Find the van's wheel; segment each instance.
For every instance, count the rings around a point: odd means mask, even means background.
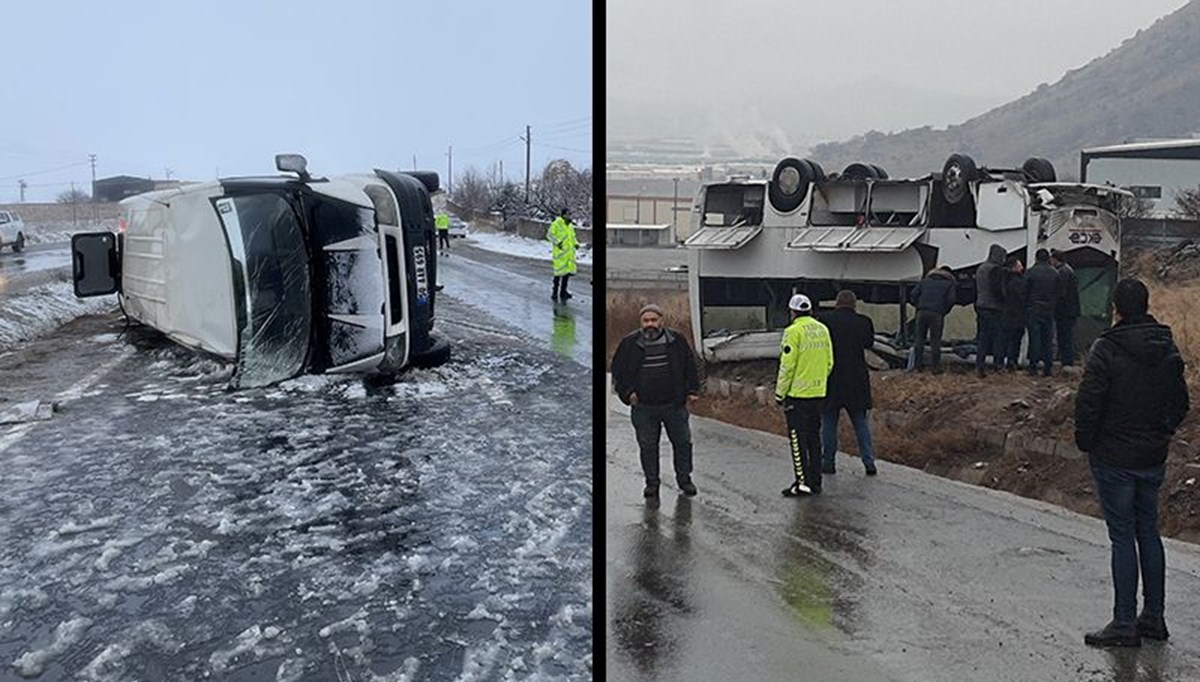
[[[816,180],[814,167],[812,163],[805,160],[788,157],[779,162],[774,170],[768,190],[770,203],[778,212],[785,213],[793,211],[800,206],[807,194],[809,184]]]
[[[867,164],[876,171],[876,179],[888,179],[889,175],[881,166],[874,164]]]
[[[13,251],[18,253],[22,251],[24,247],[25,243],[25,238],[23,233],[19,233],[12,247]]]
[[[972,158],[964,154],[954,154],[949,157],[944,166],[942,175],[943,181],[943,197],[949,204],[958,204],[967,194],[970,181],[976,178],[976,165]]]
[[[433,342],[428,350],[419,354],[413,354],[410,358],[410,364],[415,367],[420,368],[432,368],[446,364],[451,359],[451,347],[448,341],[444,339],[433,337]]]
[[[804,159],[804,163],[807,163],[810,167],[813,173],[813,182],[822,182],[827,178],[823,169],[817,162],[810,159]]]
[[[1051,183],[1056,181],[1056,172],[1051,162],[1045,158],[1037,157],[1031,157],[1025,161],[1021,168],[1029,183]]]

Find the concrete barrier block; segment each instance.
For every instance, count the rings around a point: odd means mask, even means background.
[[[767,406],[774,402],[774,395],[773,390],[765,386],[757,386],[755,389],[755,399],[760,405]]]

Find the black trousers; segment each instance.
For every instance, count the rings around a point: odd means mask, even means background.
[[[661,434],[664,427],[672,447],[674,468],[677,480],[688,480],[693,470],[693,452],[688,409],[683,405],[638,405],[631,407],[631,419],[639,446],[641,463],[647,484],[658,484],[660,480],[660,468],[659,463]]]
[[[553,279],[553,298],[559,298],[567,294],[568,294],[568,280],[571,275],[567,274],[568,275],[556,276]]]
[[[450,248],[449,230],[438,230],[438,235],[439,247]]]
[[[796,481],[814,490],[820,490],[822,486],[820,430],[820,407],[823,401],[819,398],[802,399],[794,398],[786,398],[784,405]]]

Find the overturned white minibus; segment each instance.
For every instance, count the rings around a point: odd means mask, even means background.
[[[948,266],[957,278],[960,306],[974,302],[974,273],[994,243],[1028,264],[1037,248],[1059,249],[1076,271],[1080,285],[1082,312],[1075,343],[1086,345],[1108,322],[1107,300],[1116,278],[1122,205],[1133,195],[1109,186],[1056,182],[1054,168],[1045,159],[1031,158],[1019,169],[981,169],[967,155],[953,154],[940,172],[913,179],[891,179],[880,167],[856,162],[831,178],[813,161],[787,158],[778,163],[770,179],[732,178],[702,186],[693,205],[693,235],[688,238],[690,303],[695,344],[709,362],[777,357],[780,332],[788,323],[787,300],[798,291],[817,301],[831,301],[839,289],[850,289],[867,304],[900,304],[923,275],[938,264]],[[906,307],[898,305],[899,316],[890,315],[892,329],[876,320],[878,352],[894,364],[901,362],[910,339]]]
[[[387,172],[324,178],[310,177],[302,155],[278,155],[275,165],[292,176],[233,178],[142,194],[123,200],[119,231],[76,234],[72,240],[75,293],[81,297],[118,293],[124,312],[133,320],[154,328],[179,344],[234,362],[233,387],[263,386],[304,373],[349,372],[394,372],[410,364],[428,366],[447,361],[450,345],[434,336],[436,249],[430,194],[439,188],[436,172]]]

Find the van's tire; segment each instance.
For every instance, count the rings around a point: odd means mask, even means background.
[[[952,154],[947,160],[943,168],[942,179],[943,198],[950,204],[958,204],[968,195],[969,182],[975,179],[977,174],[977,168],[973,158],[964,154]]]
[[[843,170],[840,177],[854,180],[881,179],[879,173],[880,169],[876,166],[870,164],[858,163],[852,163]],[[882,177],[887,177],[885,173]]]
[[[1025,161],[1022,166],[1022,170],[1029,183],[1050,183],[1057,181],[1056,172],[1052,163],[1047,159],[1039,157],[1031,157]]]
[[[439,174],[435,171],[398,171],[415,178],[422,183],[430,194],[436,193],[440,185]]]
[[[13,253],[18,253],[24,250],[25,242],[25,238],[23,233],[18,233],[17,237],[15,241],[12,246]]]
[[[448,341],[442,338],[432,337],[432,343],[427,351],[420,353],[413,353],[410,357],[410,365],[419,368],[431,368],[440,366],[445,364],[451,359],[451,347]]]
[[[809,184],[815,180],[815,169],[809,161],[788,157],[778,163],[774,170],[768,189],[770,203],[776,210],[782,213],[788,213],[798,208],[803,202],[807,195]],[[799,181],[793,192],[789,193],[785,192],[781,184],[781,176],[791,170],[799,175]]]
[[[874,164],[867,164],[876,171],[876,175],[877,179],[888,179],[889,177],[888,173],[881,166]]]

